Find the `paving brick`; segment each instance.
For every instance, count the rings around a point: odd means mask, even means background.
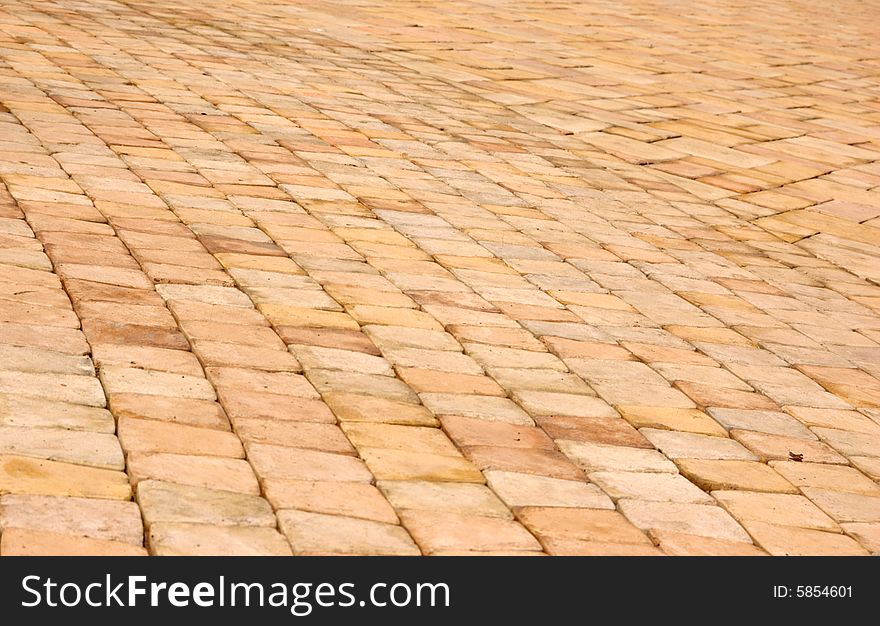
[[[714,491],[713,496],[737,519],[763,522],[777,525],[833,531],[839,530],[838,525],[807,499],[800,495],[744,492],[738,491]]]
[[[42,398],[46,400],[71,403],[97,407],[106,407],[106,399],[102,389],[96,378],[89,376],[49,373],[38,373],[11,371],[0,371],[0,393],[20,396]]]
[[[199,400],[215,400],[216,396],[213,388],[208,381],[201,377],[138,369],[126,367],[109,366],[101,369],[99,373],[103,384],[108,394],[126,394],[157,395]]]
[[[247,457],[261,479],[278,478],[301,480],[334,480],[370,482],[372,477],[362,461],[348,455],[259,443],[248,443],[246,447]]]
[[[288,510],[279,512],[278,517],[280,527],[287,537],[295,554],[327,555],[338,554],[411,556],[420,554],[419,550],[413,542],[409,535],[401,526],[341,516]]]
[[[509,399],[487,396],[456,394],[443,394],[425,393],[420,396],[426,407],[437,415],[457,415],[526,426],[530,426],[534,423],[527,413]]]
[[[320,481],[306,481],[270,478],[264,481],[265,496],[275,509],[296,509],[305,511],[365,519],[393,524],[398,522],[397,514],[379,490],[373,485],[360,482]]]
[[[660,453],[655,450],[597,444],[558,439],[557,444],[565,455],[587,472],[598,471],[670,472],[677,473],[675,465]]]
[[[409,480],[471,482],[483,483],[484,479],[482,475],[472,463],[460,456],[378,448],[360,448],[359,452],[373,475],[380,480]]]
[[[508,507],[554,507],[559,506],[584,508],[607,509],[614,508],[611,500],[595,486],[581,481],[560,479],[523,473],[495,470],[487,470],[485,474],[489,486]]]
[[[353,455],[357,453],[341,430],[334,424],[294,420],[283,420],[236,418],[234,420],[236,434],[241,441],[274,444],[274,443],[340,454]]]
[[[517,522],[497,517],[488,517],[456,512],[404,511],[402,515],[402,521],[425,554],[431,554],[439,550],[450,550],[461,549],[465,546],[476,551],[532,551],[540,549],[540,545],[530,533]]]
[[[196,356],[190,352],[182,350],[174,350],[149,346],[138,346],[111,344],[99,344],[92,347],[92,357],[96,366],[100,368],[109,366],[132,367],[192,376],[202,376],[202,369]]]
[[[543,541],[554,540],[574,540],[607,543],[634,544],[650,545],[648,538],[615,510],[594,510],[578,508],[558,508],[530,507],[522,509],[519,513],[519,518],[528,529]]]
[[[759,433],[752,431],[731,430],[731,436],[741,443],[760,459],[765,461],[774,460],[789,460],[793,458],[798,458],[802,461],[820,463],[846,464],[846,459],[827,445],[821,442],[770,434]]]
[[[760,462],[733,460],[695,459],[681,459],[677,461],[679,471],[692,482],[707,492],[719,490],[740,490],[764,492],[797,493],[797,488],[772,468]]]
[[[7,369],[23,372],[49,372],[61,374],[90,376],[94,375],[94,368],[89,357],[68,355],[48,350],[43,350],[32,348],[0,345],[0,358]]]
[[[724,437],[726,433],[725,429],[717,422],[705,413],[697,409],[657,407],[647,406],[618,406],[617,409],[624,418],[636,428],[663,429]]]
[[[876,436],[872,434],[844,431],[844,430],[815,427],[812,429],[823,441],[842,454],[850,456],[857,456],[880,457],[880,447],[877,443]]]
[[[417,393],[432,393],[439,394],[462,393],[473,395],[503,397],[507,395],[504,388],[487,376],[452,372],[443,372],[432,369],[426,369],[398,367],[396,370],[401,379]]]
[[[127,452],[150,453],[162,452],[167,453],[243,458],[244,451],[237,436],[227,431],[149,420],[126,418],[120,420],[118,426],[119,441]]]
[[[341,422],[373,422],[419,426],[437,426],[438,422],[429,411],[420,405],[387,398],[343,392],[331,392],[323,394],[323,398]]]
[[[249,369],[263,370],[271,372],[301,372],[301,366],[294,356],[288,352],[266,347],[245,345],[232,343],[205,341],[196,341],[193,346],[202,364],[206,367],[225,367],[242,366]]]
[[[538,417],[537,421],[542,429],[553,438],[574,441],[641,448],[653,448],[652,444],[642,435],[624,420],[616,417],[587,417],[549,416],[547,417]]]
[[[746,528],[757,544],[773,556],[865,556],[870,554],[854,540],[842,534],[811,529],[775,525],[762,522],[750,521],[745,523]]]
[[[144,548],[118,541],[111,541],[60,533],[16,528],[6,528],[0,538],[0,556],[146,556],[147,552]]]
[[[749,537],[738,523],[720,507],[700,504],[691,504],[668,502],[649,502],[634,500],[619,500],[618,506],[623,515],[636,526],[646,531],[670,531],[735,542],[749,542]]]
[[[37,495],[2,495],[0,499],[0,531],[15,528],[33,531],[66,534],[108,541],[120,542],[135,546],[143,546],[143,527],[137,505],[131,502],[99,499]]]
[[[273,527],[277,524],[271,508],[265,500],[257,496],[210,488],[180,485],[159,481],[147,480],[138,483],[136,497],[144,516],[144,522],[147,527],[155,523],[172,522],[187,522],[226,526],[235,526],[239,525]]]
[[[112,433],[116,430],[113,415],[105,409],[68,403],[47,401],[39,398],[31,398],[7,394],[0,394],[0,424],[21,427],[55,428],[106,433]]]
[[[826,513],[838,522],[880,522],[880,495],[875,494],[869,495],[852,493],[847,491],[839,491],[814,487],[801,487],[801,492]]]
[[[732,439],[689,433],[682,433],[664,430],[642,429],[640,432],[665,455],[672,459],[756,460],[756,457],[740,444]]]
[[[440,421],[444,429],[458,446],[489,446],[493,445],[517,448],[516,447],[553,450],[554,446],[553,442],[541,428],[523,426],[474,418],[457,416],[443,416]]]
[[[873,554],[880,552],[880,524],[872,523],[846,523],[842,525],[843,530]]]
[[[795,419],[785,413],[766,411],[749,411],[725,408],[709,408],[708,413],[726,429],[736,429],[767,433],[790,437],[809,439],[814,439],[815,435],[807,428]]]
[[[767,556],[764,551],[750,543],[726,541],[671,531],[652,530],[649,534],[663,552],[671,556]]]
[[[684,477],[678,474],[664,473],[620,472],[594,472],[589,474],[589,478],[614,500],[625,498],[647,501],[672,502],[677,502],[701,504],[713,504],[713,499]]]
[[[308,380],[321,395],[338,392],[350,394],[378,396],[390,400],[416,404],[419,398],[413,390],[399,379],[389,376],[321,369],[308,371]]]
[[[0,326],[4,339],[4,343],[15,346],[38,348],[56,351],[75,356],[88,355],[90,348],[82,332],[74,329],[61,328],[0,322]]]
[[[0,454],[21,455],[111,470],[124,470],[123,453],[118,440],[111,434],[97,433],[49,428],[43,428],[0,426]]]
[[[237,391],[267,393],[304,398],[318,398],[318,394],[306,378],[298,374],[287,372],[269,372],[258,370],[234,367],[230,368],[225,367],[221,368],[208,368],[206,372],[215,386],[225,389],[233,389]]]
[[[131,394],[113,394],[110,398],[109,407],[119,419],[130,417],[157,420],[223,430],[229,430],[229,423],[221,405],[212,401],[155,395]]]
[[[483,485],[462,483],[415,481],[379,481],[378,486],[396,511],[419,511],[446,512],[465,516],[496,517],[504,519],[511,519],[512,515],[510,511],[489,488]]]
[[[251,466],[243,459],[228,458],[171,453],[166,452],[152,453],[130,452],[127,458],[127,469],[133,486],[142,480],[154,480],[207,488],[220,483],[225,490],[251,494],[260,494],[260,488]]]
[[[247,526],[222,526],[203,524],[172,522],[153,523],[149,531],[147,540],[153,554],[160,556],[290,556],[292,553],[289,545],[282,535],[274,528]]]
[[[183,333],[176,329],[137,324],[122,324],[95,318],[89,319],[82,319],[82,327],[90,342],[96,345],[105,344],[147,346],[172,350],[186,351],[190,347]]]
[[[583,480],[583,475],[576,465],[565,455],[553,450],[525,448],[513,448],[497,446],[474,446],[466,449],[467,458],[482,471],[489,470],[500,470],[545,476],[567,480]]]

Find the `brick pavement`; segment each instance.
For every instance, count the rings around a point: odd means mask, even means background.
[[[364,1],[218,0],[211,5],[165,0],[0,1],[0,554],[672,554],[864,554],[880,552],[880,47],[875,28],[880,2],[847,0],[822,6],[804,1],[451,2]]]

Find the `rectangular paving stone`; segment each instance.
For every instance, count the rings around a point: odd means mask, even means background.
[[[663,552],[671,556],[767,556],[767,553],[751,543],[726,541],[671,531],[653,530],[648,533],[654,541]]]
[[[665,429],[674,431],[685,432],[722,437],[726,435],[726,431],[720,424],[705,413],[697,409],[677,408],[631,405],[620,405],[615,407],[624,419],[637,428]]]
[[[512,513],[491,490],[483,485],[464,483],[421,481],[380,481],[377,485],[396,511],[410,511],[446,512],[464,516],[497,517],[503,519],[512,519]]]
[[[731,436],[742,444],[763,461],[797,459],[810,463],[821,463],[846,464],[846,459],[822,442],[762,433],[751,431],[731,430]]]
[[[90,358],[83,356],[74,356],[47,350],[23,347],[0,345],[0,362],[4,363],[4,368],[21,372],[45,373],[50,372],[60,374],[90,376],[94,376],[95,370]]]
[[[780,526],[758,521],[745,521],[744,525],[755,540],[757,544],[773,556],[866,556],[870,553],[847,535],[806,528],[794,528],[786,526]]]
[[[96,407],[106,407],[106,399],[101,385],[95,377],[65,374],[21,372],[9,370],[0,372],[0,393],[41,398],[51,401],[66,402]]]
[[[375,485],[360,482],[330,480],[324,481],[281,479],[269,478],[264,481],[265,496],[275,509],[294,509],[311,512],[357,518],[393,524],[400,522],[396,512]]]
[[[327,515],[302,511],[286,510],[278,513],[278,519],[281,530],[288,538],[294,553],[298,555],[380,555],[417,556],[421,554],[411,537],[401,526],[397,525],[334,515]]]
[[[765,492],[797,493],[797,487],[791,483],[769,466],[759,462],[738,460],[712,459],[678,459],[677,464],[681,473],[704,491],[711,492],[718,490],[739,490]]]
[[[133,502],[103,499],[94,499],[79,497],[65,497],[42,495],[1,495],[0,500],[0,533],[12,528],[34,531],[68,534],[109,541],[117,541],[136,546],[143,546],[143,526],[137,505]]]
[[[543,541],[556,540],[574,540],[610,543],[651,545],[649,539],[637,528],[628,522],[619,512],[611,510],[596,510],[568,508],[527,507],[518,512],[518,516],[523,525]]]
[[[625,498],[647,501],[672,502],[677,502],[701,504],[712,504],[714,500],[683,476],[678,474],[664,473],[620,472],[593,472],[589,474],[590,480],[597,485],[614,500]]]
[[[75,404],[49,401],[38,398],[32,398],[9,394],[0,394],[0,425],[21,427],[54,428],[88,431],[112,434],[115,430],[113,415],[106,409]]]
[[[240,458],[244,458],[244,451],[238,436],[227,431],[145,419],[125,418],[118,421],[118,434],[120,443],[127,453],[167,453]]]
[[[323,399],[341,422],[374,422],[420,426],[439,426],[438,422],[424,406],[417,404],[381,397],[344,392],[329,392],[322,395]]]
[[[357,372],[347,372],[336,370],[316,369],[308,372],[307,376],[309,381],[320,394],[339,392],[363,395],[374,395],[390,400],[413,403],[418,403],[418,397],[412,389],[398,379],[382,375],[374,375]]]
[[[378,480],[415,480],[483,483],[484,479],[479,470],[464,457],[407,450],[399,450],[371,447],[361,447],[358,451],[372,474]]]
[[[870,523],[880,521],[880,496],[875,494],[869,495],[812,487],[801,487],[801,491],[815,504],[836,521],[841,522],[861,522]]]
[[[650,502],[623,499],[617,503],[621,513],[635,525],[643,530],[659,531],[664,530],[735,542],[749,542],[749,537],[743,529],[727,512],[717,506],[668,502]]]
[[[614,446],[559,439],[556,442],[562,452],[582,469],[588,472],[601,471],[667,472],[672,473],[678,473],[675,465],[660,453],[654,450],[621,446]]]
[[[162,481],[146,480],[137,484],[136,500],[144,516],[144,524],[148,528],[155,523],[198,523],[227,526],[275,527],[277,522],[270,506],[266,501],[258,496],[210,488],[182,485]]]
[[[14,528],[7,528],[0,538],[0,556],[142,556],[148,556],[147,549],[128,543],[97,539],[69,534]]]
[[[534,423],[527,413],[509,399],[489,396],[458,394],[445,394],[426,393],[419,395],[426,407],[436,415],[456,415],[522,425],[531,427]]]
[[[798,495],[766,493],[757,493],[741,491],[716,491],[712,494],[736,519],[757,521],[779,525],[830,531],[839,531],[838,525],[805,497]]]
[[[437,551],[463,549],[478,551],[531,551],[540,550],[540,544],[524,527],[515,521],[492,516],[488,517],[460,512],[405,510],[401,515],[402,521],[424,553],[429,555]]]
[[[216,396],[213,388],[207,380],[201,377],[132,368],[128,367],[108,366],[99,370],[99,376],[108,394],[130,394],[155,395],[197,400],[215,400]]]
[[[459,456],[458,450],[441,430],[434,428],[430,428],[383,424],[355,423],[342,425],[342,429],[348,439],[358,448],[382,448],[417,453],[433,454],[449,456]]]
[[[222,430],[230,430],[229,422],[220,404],[212,401],[157,395],[127,394],[114,394],[110,396],[109,407],[117,417],[121,419],[126,417],[158,420]]]
[[[739,443],[733,439],[709,436],[691,433],[683,433],[645,428],[639,431],[666,456],[672,459],[716,459],[739,460],[756,460],[755,456]]]
[[[143,480],[154,480],[208,488],[219,483],[226,490],[257,495],[261,492],[253,470],[246,460],[240,459],[161,452],[153,453],[144,453],[133,451],[127,455],[127,470],[133,485]]]
[[[787,461],[771,461],[770,464],[774,470],[798,487],[810,487],[870,495],[880,495],[880,486],[854,468],[840,465]]]
[[[725,408],[710,408],[706,411],[726,429],[734,429],[747,430],[808,439],[814,439],[815,435],[802,424],[785,413],[769,411],[753,411]]]
[[[98,433],[50,428],[0,426],[0,454],[9,454],[26,456],[112,470],[124,470],[123,454],[118,439],[112,434]]]
[[[137,346],[114,344],[101,344],[92,346],[92,357],[97,367],[112,366],[131,366],[140,369],[147,369],[194,376],[202,376],[202,367],[194,354],[188,351],[146,346]]]
[[[0,454],[0,494],[29,494],[51,496],[67,496],[121,500],[128,500],[131,496],[131,489],[127,475],[123,472],[24,456]]]
[[[152,552],[158,556],[292,556],[291,549],[284,537],[274,528],[247,526],[223,526],[204,524],[164,522],[153,524],[150,528],[147,540]]]
[[[465,449],[466,457],[483,472],[491,469],[546,476],[566,480],[583,480],[583,475],[578,468],[571,460],[561,453],[554,450],[527,448],[515,448],[499,446],[473,446]]]
[[[486,470],[485,475],[489,486],[508,507],[551,507],[558,506],[603,509],[613,509],[612,501],[596,486],[582,481],[566,480],[529,474],[496,470]]]

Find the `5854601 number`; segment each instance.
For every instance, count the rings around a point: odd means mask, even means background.
[[[852,586],[836,585],[800,585],[796,586],[776,585],[773,589],[773,598],[853,598],[853,590]]]

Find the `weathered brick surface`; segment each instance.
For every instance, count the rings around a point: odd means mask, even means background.
[[[510,3],[483,0],[431,3],[217,0],[210,10],[164,0],[59,5],[38,0],[0,0],[0,554],[866,554],[880,551],[880,114],[877,73],[876,3],[843,0],[832,15],[805,1]]]

